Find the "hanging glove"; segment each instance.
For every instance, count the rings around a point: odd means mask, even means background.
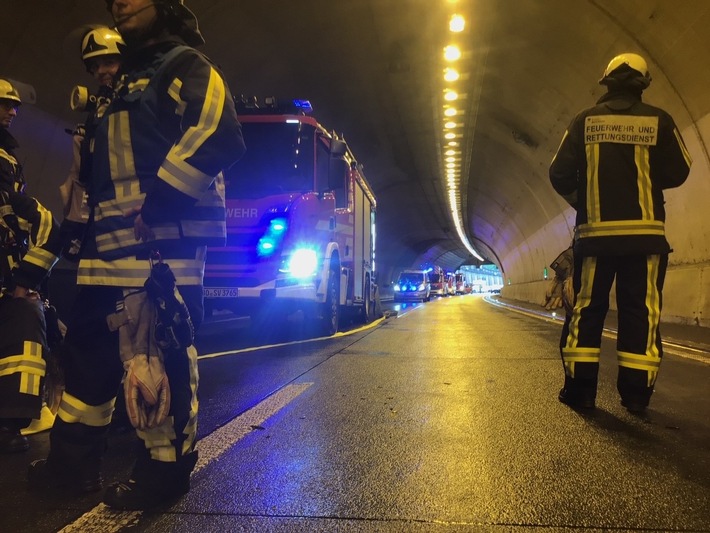
[[[562,292],[562,302],[564,306],[565,310],[568,315],[572,314],[574,307],[574,303],[575,295],[573,285],[573,281],[572,277],[568,277],[563,283]]]
[[[127,412],[132,425],[138,429],[145,429],[155,427],[163,423],[167,416],[170,406],[170,389],[162,358],[162,353],[155,341],[156,312],[153,303],[144,290],[124,296],[118,312],[107,317],[109,328],[113,331],[118,330],[120,354],[126,374],[124,381],[124,391]]]
[[[132,424],[135,428],[143,430],[161,425],[166,419],[170,406],[170,387],[163,362],[156,356],[149,357],[145,354],[137,354],[129,361],[125,363],[126,373],[124,384],[124,390],[127,413]]]

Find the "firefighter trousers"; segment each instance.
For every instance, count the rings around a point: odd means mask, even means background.
[[[9,295],[3,295],[0,300],[0,419],[15,419],[19,427],[26,427],[34,417],[38,419],[42,404],[44,379],[46,370],[46,331],[43,304],[39,299],[14,298]]]
[[[565,388],[576,394],[592,398],[596,396],[602,332],[606,315],[609,308],[609,294],[615,281],[618,314],[617,351],[618,372],[617,389],[622,399],[647,406],[657,377],[663,353],[659,326],[662,303],[662,292],[668,260],[668,254],[658,255],[601,256],[581,257],[575,255],[574,285],[575,303],[573,312],[566,317],[561,337],[560,348],[565,374]]]
[[[62,396],[54,426],[51,431],[49,461],[56,464],[71,465],[80,476],[93,477],[100,473],[101,461],[113,412],[117,394],[123,394],[121,383],[124,371],[119,352],[118,331],[110,331],[106,317],[115,312],[117,303],[123,299],[123,288],[88,286],[81,288],[68,318],[63,361],[65,378],[65,390]],[[145,445],[144,456],[138,458],[134,469],[155,463],[180,463],[182,457],[191,453],[195,447],[197,424],[197,353],[193,345],[186,349],[173,351],[165,355],[165,368],[171,390],[171,406],[166,421],[158,427],[136,432]],[[189,309],[201,309],[201,290],[181,290]],[[200,301],[193,306],[188,303],[190,296],[199,295]]]

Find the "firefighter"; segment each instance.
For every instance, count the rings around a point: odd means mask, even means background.
[[[19,92],[6,80],[0,79],[0,245],[2,249],[0,256],[1,273],[0,312],[0,453],[22,452],[29,448],[28,438],[20,431],[29,426],[32,419],[39,419],[42,407],[47,347],[43,302],[37,291],[58,258],[60,243],[58,229],[50,212],[34,199],[23,194],[25,184],[13,151],[18,145],[8,129],[21,103]]]
[[[125,45],[119,33],[105,26],[88,26],[80,29],[81,34],[80,47],[81,57],[87,71],[98,83],[96,94],[90,94],[88,89],[78,85],[72,93],[72,109],[86,112],[86,119],[73,130],[66,130],[73,134],[73,160],[71,169],[65,181],[60,187],[64,219],[61,225],[64,257],[72,261],[77,260],[89,212],[85,185],[89,180],[93,133],[98,119],[102,116],[112,97],[114,83],[120,64],[121,52]]]
[[[671,249],[665,235],[663,190],[683,185],[689,174],[691,159],[673,119],[666,111],[642,102],[642,92],[650,85],[651,79],[645,59],[636,53],[624,53],[611,59],[599,82],[608,89],[594,106],[582,111],[572,120],[551,163],[549,174],[552,186],[576,211],[573,282],[575,301],[572,313],[565,318],[560,344],[565,380],[558,400],[574,408],[595,408],[602,328],[609,305],[609,293],[615,280],[618,315],[617,359],[618,365],[617,387],[623,406],[632,413],[643,413],[648,405],[663,357],[659,327],[664,279]]]
[[[144,445],[128,479],[108,486],[102,500],[113,509],[143,510],[171,501],[189,491],[189,477],[198,457],[195,448],[197,421],[197,354],[194,346],[182,341],[162,352],[162,362],[152,351],[152,336],[134,357],[126,357],[127,326],[136,326],[136,339],[145,328],[140,301],[137,321],[126,312],[128,302],[139,298],[150,270],[150,259],[158,250],[165,263],[156,260],[155,267],[169,265],[179,290],[169,288],[171,278],[157,293],[180,308],[183,299],[196,326],[203,317],[202,286],[206,245],[223,245],[226,233],[222,170],[233,164],[245,150],[233,99],[221,73],[194,47],[204,43],[195,15],[178,0],[106,0],[126,47],[113,100],[96,126],[92,169],[88,189],[91,214],[78,267],[80,292],[67,323],[65,389],[51,435],[49,457],[30,464],[28,475],[32,487],[69,487],[83,492],[101,489],[101,462],[118,386],[126,368],[125,393],[131,418]]]

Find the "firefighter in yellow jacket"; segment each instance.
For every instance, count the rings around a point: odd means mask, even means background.
[[[646,62],[639,54],[627,53],[613,57],[599,82],[608,89],[595,106],[584,110],[575,117],[564,135],[549,171],[552,187],[577,211],[574,248],[574,278],[575,304],[563,327],[560,346],[566,381],[559,395],[559,401],[576,408],[595,407],[602,330],[609,305],[609,293],[615,280],[618,316],[617,360],[618,364],[617,388],[623,405],[631,412],[643,413],[648,405],[661,363],[662,349],[659,327],[664,279],[671,249],[665,235],[665,215],[663,190],[683,185],[689,174],[691,159],[675,123],[666,111],[642,102],[642,93],[652,81]]]
[[[157,333],[146,340],[140,332],[160,330],[154,320],[147,329],[141,298],[166,281],[158,295],[182,313],[184,301],[196,326],[202,318],[202,285],[206,246],[223,244],[226,232],[222,170],[236,162],[245,149],[232,97],[221,73],[193,47],[203,43],[194,14],[179,0],[107,0],[107,6],[127,46],[112,102],[96,126],[91,178],[87,188],[91,213],[78,267],[79,295],[67,323],[65,389],[51,435],[49,458],[31,463],[28,474],[32,486],[67,487],[85,492],[101,489],[101,462],[116,395],[125,368],[127,409],[144,445],[128,479],[108,486],[102,499],[112,508],[141,510],[165,503],[189,491],[190,474],[196,462],[197,402],[197,353],[188,335],[173,335],[158,353],[154,347]],[[123,339],[142,341],[126,348]],[[170,271],[179,289],[171,289]]]
[[[22,452],[29,448],[29,442],[21,432],[34,419],[39,418],[42,405],[46,361],[47,343],[43,303],[37,291],[58,258],[60,245],[58,228],[50,212],[36,200],[20,192],[24,187],[21,171],[14,154],[17,143],[8,130],[21,102],[19,94],[9,81],[0,78],[0,249],[1,279],[0,306],[0,453]]]

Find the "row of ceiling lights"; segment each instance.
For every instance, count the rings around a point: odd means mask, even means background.
[[[460,189],[462,181],[463,159],[463,137],[464,113],[462,109],[458,87],[461,76],[460,68],[462,53],[460,46],[456,43],[461,41],[460,36],[465,34],[466,26],[466,19],[459,13],[453,12],[449,18],[449,43],[443,48],[443,58],[444,62],[443,77],[445,84],[443,94],[443,133],[444,143],[443,150],[449,202],[451,214],[458,234],[461,241],[471,254],[479,260],[484,260],[470,243],[463,227]],[[449,0],[451,4],[456,4],[458,0]]]

